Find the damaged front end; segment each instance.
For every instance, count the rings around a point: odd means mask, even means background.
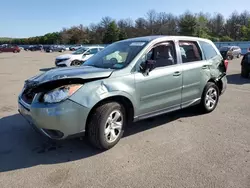
[[[24,87],[18,99],[18,110],[21,115],[37,130],[44,135],[52,139],[63,139],[81,133],[85,131],[85,123],[90,109],[70,99],[71,96],[76,93],[81,88],[89,82],[95,81],[107,78],[107,76],[103,77],[89,78],[64,77],[54,79],[47,81],[42,82],[35,79],[36,78],[25,81]],[[82,95],[81,91],[78,95]]]

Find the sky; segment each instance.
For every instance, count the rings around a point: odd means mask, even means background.
[[[213,14],[213,13],[218,12],[222,14],[227,18],[233,11],[242,12],[247,9],[249,10],[249,0],[226,0],[228,1],[220,0],[123,0],[125,1],[117,0],[38,0],[3,0],[0,5],[1,9],[0,24],[0,37],[29,37],[43,35],[49,32],[59,31],[64,27],[82,24],[87,27],[91,23],[98,23],[102,17],[109,16],[117,20],[123,18],[130,18],[134,20],[139,17],[144,17],[149,9],[153,9],[157,12],[163,12],[172,13],[175,15],[179,15],[188,10],[196,13],[201,11]]]

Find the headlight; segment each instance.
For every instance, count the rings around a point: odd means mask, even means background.
[[[68,98],[76,92],[82,85],[81,84],[77,84],[75,85],[68,85],[60,87],[49,92],[45,94],[44,93],[43,100],[46,103],[57,103],[62,101]]]

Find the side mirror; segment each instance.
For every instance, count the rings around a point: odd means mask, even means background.
[[[147,75],[148,75],[150,71],[152,71],[155,67],[155,65],[156,61],[154,60],[146,60],[145,62],[141,64],[140,68],[141,72]]]
[[[85,52],[84,55],[90,55],[90,52]]]

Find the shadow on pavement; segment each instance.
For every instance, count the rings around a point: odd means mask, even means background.
[[[45,164],[54,164],[77,160],[87,158],[101,153],[101,151],[91,147],[84,137],[82,140],[78,139],[72,139],[60,141],[52,141],[37,133],[19,114],[8,116],[0,119],[0,141],[1,145],[0,150],[0,172],[4,172],[18,169],[27,168],[38,165]],[[199,115],[199,113],[193,108],[189,109],[183,110],[177,112],[164,115],[139,122],[133,124],[128,126],[125,132],[124,137],[130,136],[143,131],[151,129],[155,127],[163,125],[166,123],[177,120],[183,117],[187,117]]]
[[[250,79],[248,78],[242,78],[240,74],[233,74],[231,75],[227,75],[228,83],[230,84],[241,85],[248,84],[250,83]]]

